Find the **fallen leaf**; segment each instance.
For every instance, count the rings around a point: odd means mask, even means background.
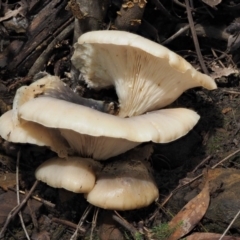
[[[185,238],[187,240],[219,240],[222,235],[223,234],[209,233],[200,233],[196,232],[194,233],[193,233]],[[225,236],[221,239],[224,240],[240,240],[240,238],[238,237],[229,236]]]
[[[205,214],[209,204],[210,199],[209,190],[209,185],[207,180],[201,192],[183,207],[180,211],[168,224],[171,229],[176,229],[168,239],[169,240],[177,240],[191,231],[199,222]]]
[[[225,114],[233,109],[231,107],[227,107],[227,108],[222,109],[222,113]]]
[[[230,76],[230,75],[239,73],[239,71],[238,70],[233,68],[234,67],[222,68],[223,67],[213,65],[212,67],[211,65],[211,69],[213,72],[209,75],[214,79],[218,79],[222,77],[225,77]]]

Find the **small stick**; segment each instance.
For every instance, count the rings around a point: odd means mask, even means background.
[[[17,203],[19,206],[20,202],[19,185],[19,162],[21,154],[21,150],[19,150],[17,154],[16,169],[16,189]],[[28,240],[30,240],[30,238],[26,229],[26,227],[24,223],[21,210],[20,210],[18,214],[20,219],[21,224],[24,231],[25,235]]]
[[[199,163],[192,171],[193,174],[201,165],[202,165],[210,159],[213,157],[210,155],[208,156]]]
[[[97,219],[99,211],[99,208],[97,207],[95,207],[94,212],[92,224],[90,236],[90,240],[94,239],[93,238],[93,232],[96,226]]]
[[[84,212],[77,226],[76,230],[72,236],[71,236],[70,240],[75,240],[77,238],[78,230],[80,230],[81,227],[86,218],[93,207],[94,206],[89,204],[85,211]]]
[[[135,236],[139,233],[135,227],[134,227],[123,218],[121,217],[117,211],[114,211],[115,214],[112,215],[112,218],[122,226],[128,230],[130,232],[131,232],[132,235]]]
[[[170,37],[161,43],[161,44],[165,45],[169,43],[179,36],[190,28],[190,25],[189,24],[181,28],[174,34]]]
[[[0,232],[0,238],[3,237],[8,225],[12,219],[16,216],[21,209],[26,203],[30,197],[32,193],[35,189],[38,183],[38,180],[36,180],[33,185],[29,192],[20,204],[16,206],[12,209],[8,215],[7,219],[3,227]]]
[[[78,227],[78,225],[69,221],[57,218],[52,218],[51,221],[57,223],[64,225],[65,225],[71,228],[76,229],[78,228],[78,230],[83,233],[87,232],[86,231],[86,229],[80,226]]]
[[[193,20],[189,3],[189,0],[185,0],[185,2],[187,13],[189,23],[193,39],[197,55],[202,69],[204,73],[208,75],[209,74],[204,62],[203,57],[201,53],[201,52],[197,36],[194,26],[194,24]]]
[[[36,196],[31,196],[31,198],[44,204],[45,205],[46,205],[52,208],[55,208],[55,204],[52,203],[48,201],[43,199]],[[26,192],[21,190],[19,190],[19,194],[20,193],[24,195],[26,195]],[[9,189],[16,192],[16,190],[10,187],[7,189]]]
[[[218,57],[214,49],[212,47],[211,50],[212,52],[214,57],[217,58],[218,58]],[[222,68],[226,68],[225,67],[224,65],[220,59],[218,59],[218,61]]]
[[[219,239],[220,240],[222,240],[227,233],[230,228],[233,224],[239,215],[240,214],[240,210],[239,210],[233,219],[230,223],[228,227],[227,228]]]

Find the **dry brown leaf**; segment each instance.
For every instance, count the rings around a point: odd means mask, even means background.
[[[8,189],[8,187],[14,187],[12,186],[16,185],[16,174],[14,173],[0,173],[0,186],[3,190],[7,191]]]
[[[213,66],[211,67],[212,71],[214,72],[209,75],[214,79],[218,79],[222,77],[226,77],[230,75],[238,73],[239,71],[235,69],[232,67],[224,68],[217,66]]]
[[[196,232],[192,234],[191,235],[186,237],[185,239],[188,240],[219,240],[221,236],[221,234],[211,233],[200,233]],[[240,238],[238,237],[229,236],[225,236],[221,239],[224,240],[240,240]]]
[[[4,21],[5,20],[9,19],[16,16],[23,10],[22,6],[20,6],[20,7],[14,10],[8,10],[3,17],[0,18],[0,22]]]
[[[169,227],[172,229],[176,229],[172,235],[167,239],[169,240],[175,240],[179,239],[183,236],[190,232],[199,222],[205,214],[209,204],[210,199],[209,190],[209,184],[207,180],[204,186],[204,187],[200,193],[184,206],[180,212],[169,222]]]
[[[232,110],[232,108],[231,107],[227,107],[227,108],[222,109],[222,113],[225,114]]]

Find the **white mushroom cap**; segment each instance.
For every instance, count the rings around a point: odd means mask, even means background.
[[[63,135],[74,149],[85,156],[82,151],[95,159],[106,159],[124,152],[143,142],[152,141],[158,143],[166,143],[177,139],[185,135],[192,129],[199,119],[199,115],[191,110],[181,108],[160,110],[148,113],[144,115],[127,118],[122,118],[97,111],[93,109],[72,103],[57,99],[45,97],[31,100],[20,107],[19,112],[19,117],[25,120],[38,123],[46,127],[59,129]]]
[[[94,187],[89,193],[85,195],[88,202],[96,206],[104,209],[119,210],[129,210],[141,208],[149,205],[158,198],[159,194],[158,189],[151,175],[147,166],[141,161],[130,159],[123,161],[116,161],[113,163],[108,164],[98,176],[96,183]]]
[[[164,107],[176,100],[185,90],[195,87],[201,86],[210,90],[216,88],[216,84],[212,78],[195,70],[192,65],[185,60],[180,56],[161,45],[140,36],[130,33],[122,31],[95,31],[82,34],[75,46],[75,50],[71,60],[74,66],[81,71],[89,87],[98,88],[102,88],[114,85],[119,99],[120,107],[119,116],[125,117],[137,115]]]
[[[61,135],[59,131],[54,129],[48,129],[43,126],[36,123],[19,120],[18,115],[18,110],[21,105],[43,94],[46,89],[56,89],[64,84],[55,76],[48,75],[43,78],[33,83],[29,86],[23,86],[18,89],[15,95],[13,103],[13,109],[7,112],[0,117],[0,136],[6,140],[10,142],[19,143],[24,143],[35,144],[41,146],[45,146],[50,147],[51,150],[55,152],[61,157],[66,157],[70,151],[69,146],[66,141]]]
[[[63,188],[70,191],[77,193],[86,193],[90,191],[94,187],[95,183],[96,176],[96,172],[100,170],[100,165],[93,160],[88,158],[72,157],[68,157],[68,159],[54,158],[46,161],[37,168],[35,175],[38,180],[42,181],[52,187],[57,188]]]
[[[10,110],[2,115],[0,118],[0,136],[4,139],[10,142],[19,143],[25,143],[34,144],[40,146],[45,146],[50,147],[51,150],[55,152],[61,157],[66,157],[70,149],[69,145],[67,143],[60,134],[58,130],[54,129],[49,129],[39,124],[32,122],[28,122],[23,120],[19,121],[13,121],[13,110]]]
[[[13,110],[16,111],[17,111],[20,106],[28,101],[37,97],[40,95],[44,94],[45,91],[55,89],[55,91],[56,91],[64,87],[64,85],[61,81],[57,76],[46,75],[46,76],[34,82],[28,86],[23,86],[18,89],[15,95],[13,103]]]

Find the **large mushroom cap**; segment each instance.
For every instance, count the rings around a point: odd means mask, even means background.
[[[127,118],[122,118],[97,111],[93,109],[72,103],[57,99],[45,97],[46,98],[39,98],[29,101],[20,107],[19,112],[19,117],[27,121],[38,123],[46,127],[59,129],[71,146],[83,156],[90,156],[96,159],[106,159],[124,152],[134,147],[143,142],[152,141],[158,143],[166,143],[177,139],[188,133],[199,120],[199,115],[191,110],[181,108],[160,110],[148,113],[144,115]]]
[[[100,170],[100,165],[93,160],[92,159],[76,157],[69,157],[66,159],[54,158],[46,161],[37,168],[35,175],[38,180],[42,181],[52,187],[57,188],[63,188],[70,191],[77,193],[86,193],[90,191],[94,187],[95,183],[96,176],[96,172]]]
[[[45,146],[50,147],[51,150],[55,152],[61,157],[66,157],[70,151],[70,147],[60,134],[59,130],[53,129],[49,129],[39,124],[22,120],[20,121],[15,121],[13,118],[13,110],[10,110],[2,115],[0,118],[0,136],[4,139],[10,142],[17,143],[25,143],[34,144],[40,146]]]
[[[94,187],[86,196],[87,201],[93,205],[101,208],[115,210],[129,210],[141,208],[149,205],[158,198],[159,194],[158,189],[151,175],[147,166],[141,161],[132,159],[123,161],[116,161],[113,163],[108,164],[98,176],[96,183]]]
[[[192,65],[185,60],[180,56],[161,45],[140,36],[130,33],[122,31],[94,31],[83,34],[75,45],[75,50],[71,60],[74,66],[81,71],[89,87],[98,88],[102,88],[110,86],[115,86],[120,105],[120,109],[119,116],[125,117],[128,116],[139,115],[145,112],[161,108],[167,106],[175,100],[187,89],[201,86],[211,90],[216,88],[216,84],[212,78],[195,70]]]

